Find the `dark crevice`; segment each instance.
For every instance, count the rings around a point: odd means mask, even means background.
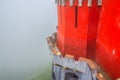
[[[78,24],[78,6],[76,6],[75,9],[75,28],[77,28]]]

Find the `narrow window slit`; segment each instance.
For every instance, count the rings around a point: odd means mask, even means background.
[[[75,9],[75,28],[79,27],[78,26],[78,6],[76,6]]]

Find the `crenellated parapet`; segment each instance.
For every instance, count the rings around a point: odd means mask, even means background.
[[[70,69],[74,71],[81,72],[79,73],[87,74],[87,70],[91,69],[91,68],[88,62],[89,60],[89,58],[87,62],[86,60],[88,59],[85,60],[83,59],[86,59],[81,57],[77,60],[74,59],[74,55],[67,54],[64,56],[63,56],[55,44],[54,45],[53,38],[49,36],[47,39],[47,40],[49,47],[49,48],[51,52],[50,53],[53,64],[64,68],[65,69]],[[97,73],[97,69],[95,68],[93,68],[92,71],[93,77],[95,77]],[[55,35],[57,34],[55,33],[54,33]]]
[[[55,3],[61,6],[66,6],[66,2],[69,2],[69,6],[74,6],[75,2],[79,3],[78,4],[78,6],[82,7],[85,0],[55,0]],[[95,0],[87,0],[87,5],[88,7],[92,7],[92,2]],[[102,0],[97,0],[97,4],[98,6],[102,6]]]
[[[78,76],[79,76],[80,79],[78,80],[96,80],[97,77],[97,80],[99,80],[99,76],[101,78],[106,78],[106,80],[110,80],[110,79],[106,74],[95,62],[88,58],[82,57],[80,57],[76,60],[74,55],[68,54],[66,53],[64,56],[58,48],[57,45],[56,40],[57,42],[56,36],[57,38],[57,34],[56,32],[52,34],[52,36],[47,37],[47,41],[50,51],[50,55],[52,60],[53,66],[53,71],[57,77],[56,76],[57,80],[64,80],[65,75],[68,71],[69,72],[76,74]],[[120,78],[116,79],[119,80],[119,79]],[[103,76],[104,75],[106,76]]]

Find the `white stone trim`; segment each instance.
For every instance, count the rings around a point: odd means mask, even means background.
[[[83,0],[78,0],[78,6],[82,7],[83,5]]]
[[[65,6],[66,2],[66,0],[61,0],[61,5],[64,6]]]
[[[87,63],[79,61],[77,61],[78,63],[76,66],[76,70],[81,72],[86,73],[87,69],[86,71],[86,67],[88,67]]]
[[[69,0],[69,5],[72,6],[74,5],[74,0]]]
[[[76,64],[75,66],[75,60],[74,59],[65,57],[64,59],[63,57],[63,66],[66,67],[73,69],[75,69]]]
[[[87,3],[88,7],[92,7],[92,0],[88,0],[88,5]]]
[[[55,3],[59,5],[64,6],[66,5],[66,0],[55,0]],[[78,6],[82,7],[83,5],[83,0],[78,0]],[[88,0],[87,6],[90,7],[92,7],[92,1],[94,0]],[[69,0],[69,5],[72,6],[74,5],[75,0]],[[97,4],[98,6],[102,6],[102,0],[97,0]]]
[[[98,6],[102,6],[102,0],[98,0]]]

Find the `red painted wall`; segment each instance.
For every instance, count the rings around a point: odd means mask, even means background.
[[[91,58],[92,57],[94,56],[95,52],[92,51],[96,48],[95,47],[95,44],[97,32],[97,30],[99,18],[100,7],[97,6],[97,0],[94,0],[92,4],[92,6],[90,9],[87,5],[87,0],[84,0],[83,5],[84,6],[80,7],[79,8],[77,0],[76,1],[74,4],[74,6],[70,7],[69,5],[69,1],[67,0],[66,2],[66,6],[59,6],[58,4],[58,30],[57,34],[58,34],[57,40],[58,46],[61,51],[63,54],[64,55],[65,53],[75,55],[75,59],[76,59],[81,56],[82,57],[86,57],[86,56]],[[89,55],[85,54],[88,52]],[[87,41],[88,43],[90,45],[87,45]],[[92,48],[93,50],[91,50]]]
[[[65,7],[63,7],[59,5],[57,6],[58,10],[58,25],[57,38],[57,43],[58,47],[63,54],[64,52],[64,47],[65,43],[64,45],[65,39]]]
[[[64,49],[65,53],[66,53],[70,54],[75,55],[76,58],[80,57],[78,56],[86,57],[86,47],[87,43],[86,45],[87,41],[87,28],[88,20],[88,16],[86,16],[84,15],[88,15],[88,8],[86,6],[81,8],[76,5],[78,4],[74,4],[73,8],[72,6],[71,8],[67,2],[65,16],[66,17],[65,20],[66,18],[65,31],[65,36],[64,34],[65,38],[65,44],[64,42],[65,51]],[[85,17],[81,17],[83,16],[85,16]]]
[[[74,5],[75,6],[70,7],[69,4],[68,0],[67,0],[66,5],[67,6],[59,6],[58,4],[58,24],[57,39],[57,43],[58,47],[64,56],[67,52],[67,54],[71,54],[75,56],[75,60],[76,59],[79,57],[85,57],[90,58],[97,61],[104,70],[111,76],[112,80],[114,80],[120,77],[120,0],[103,0],[103,4],[102,7],[98,7],[97,4],[97,0],[93,0],[92,7],[88,8],[87,4],[87,0],[84,0],[83,5],[82,7],[78,7],[77,4],[78,4],[77,0],[76,1]]]
[[[114,80],[120,77],[120,0],[103,0],[103,5],[101,11],[99,26],[98,31],[97,46],[96,55],[97,61],[111,77]]]

